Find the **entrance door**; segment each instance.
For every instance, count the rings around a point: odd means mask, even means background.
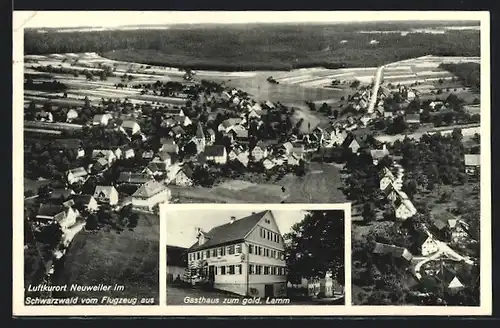
[[[209,266],[208,275],[208,279],[211,284],[213,284],[215,280],[215,267],[213,266]]]
[[[273,286],[272,284],[266,284],[265,287],[265,297],[274,297],[274,293]]]

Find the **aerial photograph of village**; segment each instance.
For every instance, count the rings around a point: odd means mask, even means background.
[[[167,241],[166,249],[167,287],[167,305],[325,305],[345,305],[344,293],[345,279],[344,255],[345,251],[345,231],[344,210],[323,209],[305,210],[287,208],[283,206],[277,209],[267,209],[262,205],[256,205],[250,210],[235,210],[233,205],[226,205],[213,209],[192,209],[176,210],[175,206],[168,206],[165,214]]]
[[[352,203],[352,301],[356,304],[478,304],[479,279],[480,57],[479,21],[393,21],[289,23],[203,23],[171,24],[167,18],[136,26],[123,19],[118,27],[100,27],[98,11],[86,27],[56,27],[58,20],[78,13],[61,12],[33,24],[46,13],[40,12],[24,28],[24,280],[27,285],[97,284],[103,281],[125,285],[120,294],[158,298],[159,244],[159,205],[163,203],[273,204]],[[271,287],[253,287],[248,279],[235,293],[257,290],[259,296],[273,295],[284,290],[318,296],[319,280],[334,280],[331,291],[337,296],[344,283],[325,271],[313,281],[308,273],[288,281],[280,267],[288,267],[286,236],[278,234],[277,256]],[[237,213],[222,215],[223,220],[205,220],[198,234],[178,247],[170,258],[181,270],[169,279],[195,284],[208,274],[184,270],[193,262],[179,255],[187,250],[188,256],[207,256],[206,246],[193,246],[199,236],[212,241],[226,253],[226,243],[246,242],[238,229],[237,240],[219,240],[216,230],[234,215],[238,222],[259,222]],[[213,267],[215,279],[209,280],[212,288],[226,284]],[[264,208],[254,212],[272,217]]]

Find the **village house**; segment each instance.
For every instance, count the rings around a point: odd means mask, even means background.
[[[67,123],[71,123],[74,120],[78,118],[78,112],[74,109],[69,109],[67,113],[66,114],[66,121]]]
[[[92,159],[96,160],[102,158],[104,158],[108,163],[112,163],[116,160],[116,156],[114,152],[112,150],[106,149],[97,149],[92,151],[92,156],[91,154]]]
[[[99,157],[95,162],[96,163],[91,164],[90,168],[92,173],[98,173],[100,174],[105,171],[108,170],[111,165],[111,163],[107,161],[107,159],[103,157]]]
[[[188,267],[192,272],[191,276],[203,275],[207,277],[216,289],[227,291],[240,295],[248,295],[256,297],[281,297],[286,295],[286,264],[284,256],[284,242],[272,212],[268,210],[239,219],[231,216],[228,223],[212,228],[208,233],[198,228],[197,242],[188,249]]]
[[[121,172],[116,182],[117,185],[132,185],[139,186],[146,182],[150,180],[150,178],[146,175],[142,173],[132,172]]]
[[[264,104],[264,106],[268,109],[274,109],[277,107],[270,101],[266,101]]]
[[[46,224],[52,224],[56,223],[60,225],[60,226],[63,231],[67,229],[76,223],[77,216],[77,212],[70,207],[65,207],[61,205],[45,204],[40,204],[40,205],[36,219],[37,221],[42,222]]]
[[[294,153],[293,153],[289,155],[287,159],[287,164],[293,166],[298,166],[300,163],[300,158]]]
[[[81,212],[91,212],[89,213],[96,212],[98,209],[98,204],[94,197],[91,195],[85,195],[79,194],[81,195],[76,195],[72,198],[76,209]]]
[[[394,257],[395,258],[399,258],[403,259],[407,261],[411,261],[413,257],[413,255],[406,248],[393,245],[386,244],[377,242],[373,251],[374,254],[386,255],[390,255]]]
[[[164,151],[160,151],[153,159],[151,162],[164,164],[167,168],[177,162],[178,156],[178,154],[176,153]]]
[[[96,186],[93,196],[99,204],[108,204],[112,206],[117,205],[119,200],[119,196],[118,192],[115,188],[114,186]]]
[[[151,211],[155,205],[162,203],[168,202],[171,197],[171,191],[163,184],[154,180],[150,180],[142,185],[132,196],[132,206],[143,209]]]
[[[164,108],[162,109],[162,113],[164,117],[179,116],[185,116],[185,115],[184,111],[180,108],[174,108],[170,107],[168,108]]]
[[[215,132],[213,129],[209,128],[207,131],[207,135],[206,136],[207,140],[206,145],[213,145],[215,141],[216,137]]]
[[[161,144],[160,152],[177,153],[179,152],[179,148],[174,139],[170,138],[161,138],[160,142]]]
[[[330,148],[335,146],[340,145],[344,142],[347,137],[347,132],[341,130],[335,127],[331,126],[329,126],[323,130],[323,139],[324,147]]]
[[[241,118],[229,118],[220,123],[218,127],[218,131],[220,132],[227,133],[235,126],[241,124],[243,124],[243,119]]]
[[[133,148],[132,148],[128,145],[124,145],[120,147],[118,147],[115,151],[115,155],[117,158],[118,159],[128,159],[133,158],[135,157],[135,153]]]
[[[186,127],[192,124],[192,121],[188,118],[190,117],[184,116],[176,115],[171,118],[176,122],[176,123],[184,127]]]
[[[231,95],[226,91],[223,91],[221,94],[222,98],[226,101],[229,101],[231,99]]]
[[[39,111],[36,115],[36,119],[39,121],[46,122],[53,122],[53,114],[50,112],[46,111],[42,109],[43,110]]]
[[[413,125],[415,126],[420,124],[420,115],[418,114],[406,114],[404,117],[405,122],[409,125]]]
[[[170,117],[165,119],[160,123],[161,127],[165,128],[169,128],[173,127],[177,125],[177,121]]]
[[[191,186],[193,185],[193,181],[192,179],[193,175],[193,171],[189,166],[185,165],[182,166],[178,168],[180,169],[177,171],[173,180],[174,184],[178,186]]]
[[[250,151],[251,157],[252,160],[257,162],[262,160],[267,157],[268,153],[268,150],[266,146],[262,143],[257,143],[257,145]]]
[[[169,135],[174,138],[177,139],[181,138],[185,133],[185,130],[180,126],[175,126],[170,130]]]
[[[236,156],[235,161],[239,162],[241,164],[245,167],[247,167],[249,162],[249,151],[247,150],[243,150],[245,151],[242,151]]]
[[[167,245],[166,257],[167,280],[167,284],[171,284],[177,280],[183,280],[185,271],[187,267],[187,253],[186,255],[187,248],[175,246]]]
[[[140,130],[141,130],[139,125],[136,121],[130,120],[124,120],[121,125],[121,127],[124,131],[130,135],[134,135],[140,132]]]
[[[81,158],[85,156],[85,150],[82,146],[81,140],[79,139],[68,139],[64,138],[66,139],[54,139],[51,145],[51,148],[56,149],[61,153],[62,153],[66,150],[70,150],[76,153],[76,159]]]
[[[71,196],[75,194],[75,192],[71,189],[66,188],[64,189],[56,189],[51,192],[49,196],[49,199],[56,202],[61,203],[71,198]]]
[[[206,161],[211,162],[213,162],[217,164],[226,164],[227,162],[227,153],[226,148],[222,145],[212,145],[206,147],[204,152],[202,153],[204,156]]]
[[[399,195],[393,203],[395,215],[396,218],[401,220],[405,220],[413,216],[417,213],[417,211],[412,202],[409,200],[407,195],[403,192],[402,191],[396,190],[396,194]]]
[[[72,169],[66,172],[66,178],[68,182],[69,186],[70,185],[77,183],[82,183],[86,181],[88,177],[88,172],[82,167],[77,167],[79,168]]]
[[[276,166],[276,164],[271,160],[267,158],[265,160],[264,158],[263,165],[266,170],[270,170]]]
[[[351,133],[352,134],[348,134],[348,135],[342,144],[342,147],[346,149],[350,149],[352,153],[357,153],[361,147],[359,142],[355,136]]]
[[[142,156],[141,154],[142,159],[147,160],[152,159],[154,156],[154,151],[152,150],[145,150],[144,152],[143,150]]]
[[[480,155],[478,154],[464,154],[465,172],[470,176],[476,176],[479,174],[480,170]]]
[[[402,185],[402,181],[399,181],[391,171],[391,170],[385,167],[384,167],[381,172],[380,187],[380,191],[384,191],[389,187],[392,185],[396,188],[395,189],[399,190],[398,186],[401,187]],[[400,183],[395,183],[398,182]]]
[[[282,149],[283,149],[285,154],[288,155],[290,154],[293,148],[293,144],[291,142],[287,142],[282,145]]]
[[[168,167],[166,163],[164,162],[159,161],[155,161],[153,160],[152,162],[148,163],[146,167],[141,171],[149,177],[160,177],[166,174]]]
[[[109,114],[98,114],[94,116],[92,123],[94,125],[99,125],[106,126],[108,125],[110,120],[112,120],[113,117]]]
[[[379,161],[384,158],[384,157],[389,156],[389,152],[385,144],[383,144],[382,147],[382,149],[374,149],[370,150],[370,154],[373,160],[373,164],[376,165],[378,165]]]
[[[466,240],[471,238],[470,229],[469,225],[464,222],[465,221],[459,220],[458,220],[456,225],[455,226],[451,228],[451,238],[453,242],[457,242]]]
[[[444,265],[438,274],[446,284],[446,287],[450,290],[455,292],[464,288],[465,287],[462,281],[455,272],[454,272],[449,268],[445,266]]]
[[[429,103],[429,108],[432,110],[436,110],[440,108],[442,105],[443,107],[443,102],[441,101],[433,101]]]
[[[419,241],[423,240],[420,245],[420,249],[422,257],[423,256],[428,256],[435,253],[439,250],[439,247],[437,243],[434,239],[430,234],[423,233],[419,233]]]

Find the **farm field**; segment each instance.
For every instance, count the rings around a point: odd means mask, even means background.
[[[276,184],[257,184],[245,181],[237,180],[228,180],[218,185],[211,188],[197,187],[185,187],[171,186],[172,194],[172,198],[178,198],[180,202],[190,202],[237,203],[279,203],[283,201],[286,203],[341,203],[346,201],[345,197],[341,190],[340,169],[332,165],[327,164],[311,163],[308,173],[303,177],[298,177],[292,174],[288,174]],[[284,186],[285,192],[281,191]]]
[[[71,284],[88,285],[97,285],[101,283],[107,285],[112,285],[116,284],[125,286],[125,290],[120,292],[112,292],[110,297],[134,297],[155,298],[156,305],[159,301],[159,219],[156,215],[141,213],[138,222],[138,226],[132,231],[125,230],[119,234],[115,231],[81,232],[76,236],[67,251],[60,268],[56,270],[57,274],[53,283],[59,285]],[[88,295],[84,293],[72,294],[68,292],[63,295],[53,295],[59,297],[78,296],[82,297],[87,296],[98,297],[108,295],[104,293],[100,294],[93,293]]]

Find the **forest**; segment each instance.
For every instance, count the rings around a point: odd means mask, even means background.
[[[475,93],[480,91],[480,64],[468,62],[466,63],[442,63],[439,67],[450,72],[457,76],[464,84],[466,86],[474,89]]]
[[[479,30],[450,30],[443,34],[417,33],[412,32],[404,36],[399,33],[358,33],[365,27],[345,25],[251,25],[244,28],[236,26],[208,26],[204,29],[196,28],[177,28],[165,30],[114,30],[95,32],[68,32],[60,33],[50,30],[43,34],[33,30],[25,30],[25,54],[79,53],[86,52],[96,52],[110,59],[143,63],[151,65],[172,66],[182,68],[228,71],[247,70],[285,70],[321,66],[329,68],[375,66],[409,58],[431,54],[439,56],[479,56],[480,48]],[[388,29],[388,26],[369,25],[371,30]],[[378,44],[369,44],[373,39],[378,40]]]

